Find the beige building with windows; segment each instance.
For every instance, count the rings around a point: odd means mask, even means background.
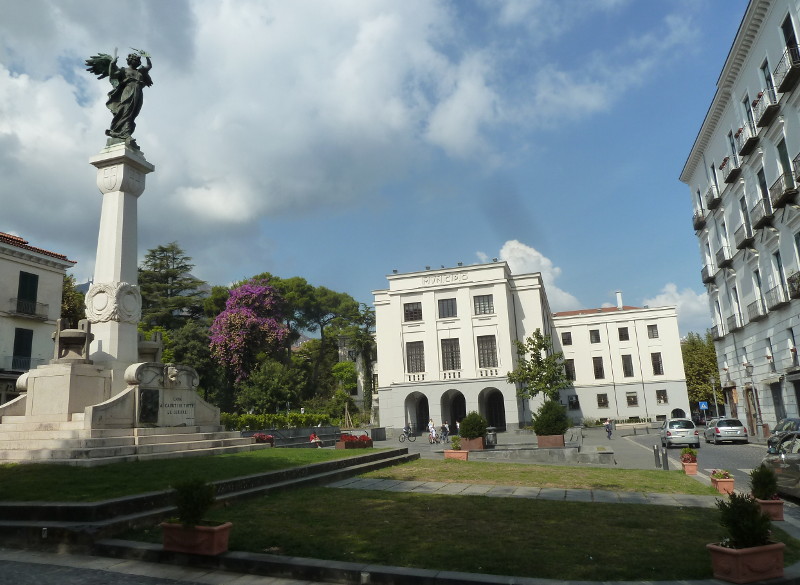
[[[690,416],[690,411],[675,307],[643,308],[624,306],[619,292],[616,307],[563,312],[554,314],[554,326],[557,333],[553,340],[554,346],[563,353],[567,377],[573,381],[573,388],[562,392],[562,401],[568,406],[568,413],[575,422],[589,419],[638,420],[660,420]]]
[[[588,418],[657,418],[688,414],[689,410],[675,308],[641,309],[631,307],[552,314],[540,273],[512,275],[505,261],[471,266],[388,275],[389,289],[374,291],[376,318],[378,417],[381,426],[400,428],[408,421],[416,431],[423,430],[431,417],[436,424],[458,421],[470,411],[477,411],[499,430],[514,429],[530,424],[531,417],[543,400],[540,395],[528,401],[518,398],[516,385],[507,382],[507,373],[517,367],[515,340],[523,341],[538,329],[552,338],[556,350],[563,350],[574,387],[561,392],[561,400],[576,423]],[[629,333],[627,339],[620,339],[623,329]]]
[[[700,276],[708,292],[718,364],[728,414],[743,420],[752,432],[773,426],[780,418],[800,416],[800,362],[796,348],[800,331],[800,198],[797,191],[800,174],[800,49],[797,36],[800,25],[800,5],[793,0],[750,0],[718,80],[716,92],[679,178],[689,186],[693,211],[692,223],[700,250],[701,263]]]
[[[53,335],[60,315],[64,275],[75,264],[64,255],[31,246],[27,241],[20,237],[0,232],[0,404],[18,396],[14,385],[18,377],[32,368],[46,363],[53,358]]]

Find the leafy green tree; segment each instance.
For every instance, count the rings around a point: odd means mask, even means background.
[[[339,389],[345,391],[348,395],[352,395],[357,388],[358,381],[358,377],[355,363],[350,361],[344,361],[336,363],[332,368],[331,371],[333,378],[337,381]]]
[[[294,370],[292,366],[273,359],[265,359],[251,374],[248,379],[237,384],[236,405],[240,411],[255,413],[272,413],[284,408],[287,402],[291,404],[297,404],[296,392],[298,371]]]
[[[507,381],[517,384],[518,396],[522,398],[530,398],[542,393],[551,400],[559,400],[559,390],[570,387],[572,383],[567,379],[564,367],[562,353],[553,351],[551,338],[544,335],[538,327],[531,336],[526,339],[524,343],[515,340],[518,357],[517,367],[507,374]]]
[[[63,282],[62,289],[61,318],[69,320],[69,327],[77,327],[78,320],[85,319],[85,298],[84,294],[77,290],[75,278],[73,275],[65,275]]]
[[[199,380],[198,393],[202,393],[203,399],[219,406],[225,390],[225,370],[212,358],[210,346],[209,319],[202,318],[188,321],[182,328],[170,332],[171,351],[175,362],[191,366],[198,372]]]
[[[681,343],[681,347],[687,386],[688,395],[690,402],[695,402],[707,400],[713,402],[713,396],[715,392],[718,403],[722,402],[723,398],[721,390],[716,354],[712,336],[710,331],[706,331],[704,336],[693,332],[689,333]]]
[[[197,316],[202,312],[203,294],[201,289],[206,283],[189,274],[195,265],[175,241],[149,250],[139,268],[138,280],[142,295],[142,320],[146,326],[161,326],[167,329],[177,329],[190,319]]]

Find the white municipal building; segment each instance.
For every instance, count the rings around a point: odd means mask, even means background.
[[[537,329],[552,338],[556,350],[565,353],[567,374],[575,381],[573,387],[561,392],[561,399],[575,423],[588,419],[657,419],[688,414],[689,407],[674,308],[642,309],[627,307],[552,315],[540,273],[512,275],[506,262],[493,263],[388,275],[389,289],[375,291],[378,409],[381,426],[399,428],[409,421],[415,430],[423,430],[431,417],[437,425],[447,420],[452,427],[470,411],[479,411],[497,430],[517,429],[530,423],[531,415],[543,401],[541,396],[528,400],[518,399],[516,386],[506,381],[507,373],[515,368],[517,357],[513,340],[523,341]],[[627,337],[623,340],[621,330],[627,329]]]
[[[717,82],[716,92],[679,178],[689,186],[693,211],[692,223],[699,246],[701,262],[698,273],[708,292],[720,377],[729,414],[743,420],[751,430],[772,427],[780,418],[800,416],[800,365],[797,348],[800,332],[800,199],[797,194],[800,171],[800,54],[797,35],[800,28],[800,4],[793,0],[752,0],[747,8]]]

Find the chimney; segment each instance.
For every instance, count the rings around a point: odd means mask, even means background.
[[[616,291],[617,309],[619,310],[623,310],[623,306],[622,293],[621,291]]]

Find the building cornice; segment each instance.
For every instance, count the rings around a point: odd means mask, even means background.
[[[76,263],[69,260],[62,260],[55,257],[42,254],[14,246],[8,246],[0,243],[0,256],[8,257],[17,260],[21,260],[60,270],[65,270],[70,268]]]

